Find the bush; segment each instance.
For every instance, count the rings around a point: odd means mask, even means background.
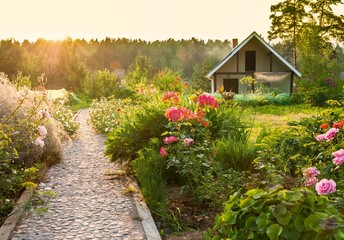
[[[344,228],[344,222],[342,216],[329,200],[326,196],[318,196],[312,191],[306,188],[295,188],[291,190],[286,190],[276,186],[275,188],[266,190],[260,189],[252,189],[248,191],[243,195],[238,192],[232,195],[226,204],[223,213],[217,217],[213,229],[208,231],[205,236],[205,239],[235,239],[239,240],[243,239],[268,239],[272,240],[283,239],[289,240],[306,239],[342,239]]]
[[[99,70],[94,72],[85,78],[82,83],[82,93],[89,97],[93,99],[98,99],[102,97],[108,97],[114,94],[116,88],[119,86],[120,82],[118,77],[112,72],[111,73],[108,69],[102,70],[104,71]]]
[[[137,158],[137,152],[147,146],[151,138],[159,137],[164,130],[164,127],[168,122],[164,115],[164,105],[158,100],[153,101],[154,97],[151,97],[152,102],[142,102],[139,108],[135,109],[127,115],[122,117],[123,119],[113,132],[110,132],[107,137],[106,144],[106,155],[110,156],[112,161],[123,160],[131,160]]]

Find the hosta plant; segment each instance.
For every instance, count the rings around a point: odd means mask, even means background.
[[[226,239],[234,239],[238,240],[245,239],[268,239],[272,240],[283,239],[289,240],[306,239],[317,239],[321,240],[326,239],[343,239],[344,235],[344,222],[341,214],[332,204],[328,197],[324,196],[319,196],[313,191],[307,188],[296,188],[289,190],[284,189],[281,187],[277,187],[268,190],[258,189],[252,189],[243,194],[238,193],[233,194],[225,205],[223,213],[217,216],[214,227],[206,233],[205,239],[211,239],[215,240]]]

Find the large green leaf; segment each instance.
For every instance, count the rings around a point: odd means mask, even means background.
[[[270,240],[278,240],[278,238],[282,232],[283,228],[278,224],[273,224],[271,225],[267,228],[266,233]]]
[[[281,234],[282,237],[287,240],[298,240],[300,238],[301,234],[301,233],[296,230],[294,226],[293,228],[292,224],[291,226],[287,226],[283,227],[283,230]]]
[[[279,224],[284,225],[288,225],[291,217],[292,216],[291,214],[284,205],[277,205],[279,206],[275,206],[272,210],[272,213],[274,217],[275,217]]]
[[[242,199],[241,198],[240,203],[239,205],[241,209],[249,208],[251,206],[255,203],[255,200],[251,198],[244,198],[246,199]]]
[[[294,189],[296,190],[287,190],[281,191],[282,193],[283,198],[287,201],[293,202],[291,201],[296,201],[300,200],[303,196],[303,195],[300,191],[299,189]]]
[[[305,226],[306,230],[313,230],[317,232],[320,232],[322,228],[321,227],[319,223],[322,218],[323,217],[319,214],[310,214],[305,220]]]
[[[245,226],[248,230],[256,231],[257,229],[256,219],[258,219],[254,216],[250,216],[250,217],[246,219]]]
[[[236,223],[236,221],[238,213],[233,211],[228,211],[222,215],[221,218],[222,222],[232,225]]]
[[[293,222],[293,225],[297,231],[301,232],[305,231],[305,226],[304,221],[305,223],[305,218],[300,215],[298,215]]]

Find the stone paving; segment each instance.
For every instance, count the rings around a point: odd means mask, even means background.
[[[104,240],[109,239],[126,239],[135,240],[146,239],[142,225],[135,206],[134,199],[130,196],[124,193],[125,186],[122,181],[117,179],[111,180],[104,174],[109,171],[116,171],[116,167],[103,155],[105,149],[104,144],[104,136],[94,133],[91,127],[86,123],[89,116],[88,110],[82,110],[76,119],[80,122],[80,128],[77,139],[73,140],[72,143],[64,147],[64,156],[62,162],[52,167],[47,174],[47,179],[44,183],[40,184],[40,188],[44,190],[52,190],[57,193],[58,197],[50,200],[50,206],[48,212],[41,217],[32,209],[18,226],[12,236],[12,240],[28,240],[73,239],[100,239]]]

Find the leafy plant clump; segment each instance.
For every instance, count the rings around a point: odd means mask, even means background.
[[[296,188],[289,190],[284,189],[280,187],[266,190],[260,189],[251,189],[242,195],[238,192],[232,195],[226,204],[223,213],[217,216],[214,228],[209,230],[205,235],[205,239],[235,239],[239,240],[244,239],[268,239],[272,240],[283,239],[289,240],[306,239],[342,239],[344,235],[344,223],[342,214],[337,210],[326,196],[318,196],[312,191],[306,188]]]

